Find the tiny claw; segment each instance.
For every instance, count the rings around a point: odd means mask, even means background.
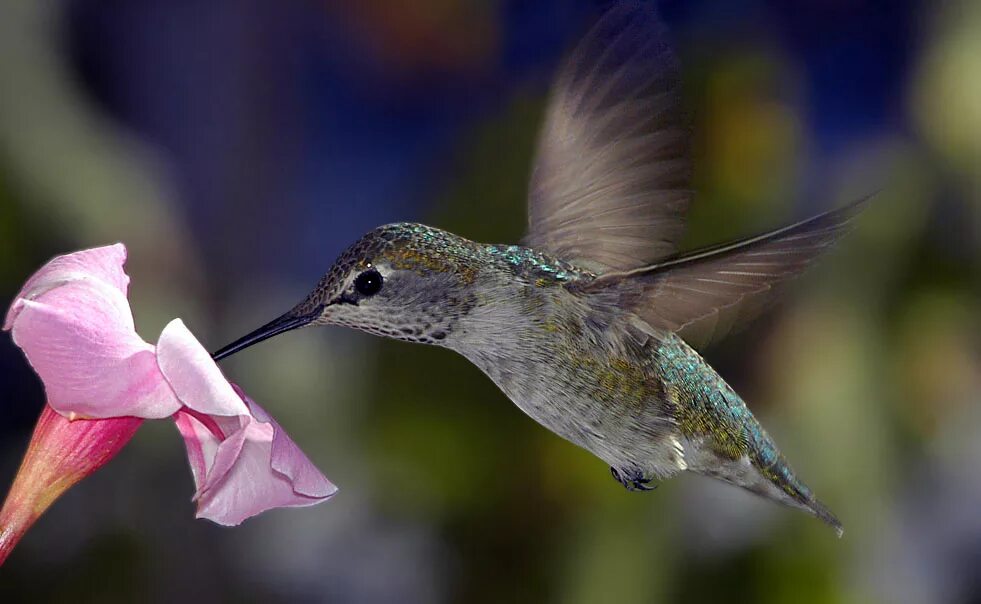
[[[610,467],[611,473],[614,479],[626,488],[629,492],[642,491],[649,491],[657,489],[657,485],[650,485],[653,479],[644,477],[640,472],[635,470],[626,475],[616,468]]]

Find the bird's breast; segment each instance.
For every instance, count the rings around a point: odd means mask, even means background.
[[[566,439],[587,449],[612,464],[624,456],[623,450],[648,436],[660,434],[665,424],[660,398],[660,383],[650,364],[650,356],[642,349],[611,338],[619,338],[620,334],[595,330],[587,320],[554,312],[529,326],[520,322],[513,324],[509,333],[486,345],[462,352],[492,379],[510,400],[536,421]]]

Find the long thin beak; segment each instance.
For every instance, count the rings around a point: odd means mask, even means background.
[[[216,361],[220,360],[246,348],[277,335],[309,324],[319,316],[324,306],[320,306],[310,313],[303,315],[296,315],[292,313],[287,313],[213,353],[212,358]]]

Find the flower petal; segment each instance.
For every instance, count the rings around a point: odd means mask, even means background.
[[[180,408],[180,403],[170,389],[159,370],[152,347],[136,335],[128,303],[121,290],[101,279],[82,279],[69,282],[39,294],[34,300],[20,299],[21,306],[12,324],[12,333],[15,343],[22,348],[31,364],[44,382],[49,404],[61,414],[95,418],[130,416],[146,418],[160,418],[170,416]]]
[[[324,476],[273,418],[266,413],[261,407],[242,392],[242,396],[253,415],[258,421],[270,424],[273,428],[273,438],[271,448],[271,467],[290,480],[293,489],[296,494],[316,498],[327,498],[336,493],[337,487]]]
[[[182,409],[174,417],[177,428],[184,440],[192,473],[197,491],[204,484],[207,479],[209,469],[213,466],[218,446],[224,438],[223,434],[209,417]]]
[[[126,248],[121,243],[108,246],[90,249],[56,257],[35,272],[18,293],[5,319],[3,330],[11,329],[14,321],[23,307],[21,300],[32,300],[49,290],[69,282],[81,280],[98,280],[116,289],[125,297],[130,279],[122,269],[126,259]]]
[[[186,327],[180,319],[175,319],[168,324],[162,332],[157,345],[157,361],[163,375],[181,402],[188,407],[198,412],[210,415],[233,416],[248,415],[248,410],[243,401],[235,392],[207,351]]]
[[[272,468],[271,460],[274,431],[272,424],[264,423],[248,418],[240,432],[222,443],[216,456],[215,470],[227,468],[227,459],[223,459],[223,447],[227,447],[228,457],[234,456],[234,462],[223,477],[199,494],[197,516],[225,525],[236,525],[250,517],[273,508],[307,506],[322,502],[337,490],[330,484],[324,495],[309,495],[297,492],[290,477]],[[239,449],[238,437],[240,433],[244,439]]]
[[[252,419],[247,416],[230,417],[222,416],[210,416],[185,408],[175,416],[180,433],[184,438],[196,486],[196,490],[192,500],[197,502],[210,490],[223,481],[238,460],[246,439],[247,432],[245,428]]]
[[[236,525],[250,517],[272,508],[307,506],[324,501],[335,493],[337,488],[324,477],[279,426],[255,403],[244,396],[245,402],[255,415],[244,415],[234,418],[223,416],[206,416],[192,410],[183,410],[177,414],[177,425],[185,441],[197,489],[194,499],[198,504],[197,516],[224,525]]]

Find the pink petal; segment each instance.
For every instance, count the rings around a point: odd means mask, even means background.
[[[235,392],[207,351],[190,332],[180,319],[175,319],[164,328],[157,345],[157,359],[161,372],[181,402],[188,407],[198,412],[210,415],[233,416],[248,415],[248,410],[243,401]]]
[[[15,298],[15,302],[8,312],[3,326],[3,330],[10,330],[23,305],[19,303],[21,299],[32,300],[49,290],[69,282],[81,280],[99,280],[118,290],[125,298],[129,280],[123,269],[126,258],[126,249],[121,243],[109,246],[96,248],[56,257],[39,269],[25,284]]]
[[[280,427],[257,405],[246,398],[246,402],[255,414],[232,418],[221,416],[210,417],[186,409],[177,414],[178,427],[185,441],[197,489],[195,496],[198,506],[197,516],[224,525],[236,525],[250,517],[272,508],[307,506],[326,500],[336,492],[336,487],[325,478]]]
[[[244,437],[244,442],[240,445],[235,435],[222,443],[216,456],[215,470],[228,468],[226,474],[199,494],[197,516],[225,525],[236,525],[248,518],[267,510],[279,507],[293,507],[313,505],[325,500],[335,492],[336,488],[320,475],[324,484],[315,495],[298,492],[289,476],[274,469],[272,465],[272,445],[275,429],[269,424],[247,419],[239,433]],[[227,446],[227,458],[234,456],[234,463],[228,466],[227,459],[223,460],[223,449]],[[300,452],[300,467],[313,466]]]
[[[243,397],[253,415],[258,421],[271,424],[273,428],[273,437],[271,451],[271,467],[291,481],[294,492],[300,495],[317,498],[326,498],[336,493],[337,487],[330,482],[305,455],[296,444],[273,418],[266,413],[259,405],[246,396],[243,391]]]
[[[214,429],[214,425],[207,416],[201,416],[182,408],[174,417],[177,428],[184,440],[193,477],[196,485],[202,485],[206,481],[209,468],[213,465],[218,446],[225,436],[220,432]]]
[[[181,406],[158,369],[152,347],[136,335],[127,299],[119,288],[101,279],[68,280],[62,285],[35,295],[33,300],[22,299],[12,325],[13,339],[24,351],[29,361],[44,382],[49,404],[61,414],[95,418],[130,416],[146,418],[160,418],[172,415]]]

